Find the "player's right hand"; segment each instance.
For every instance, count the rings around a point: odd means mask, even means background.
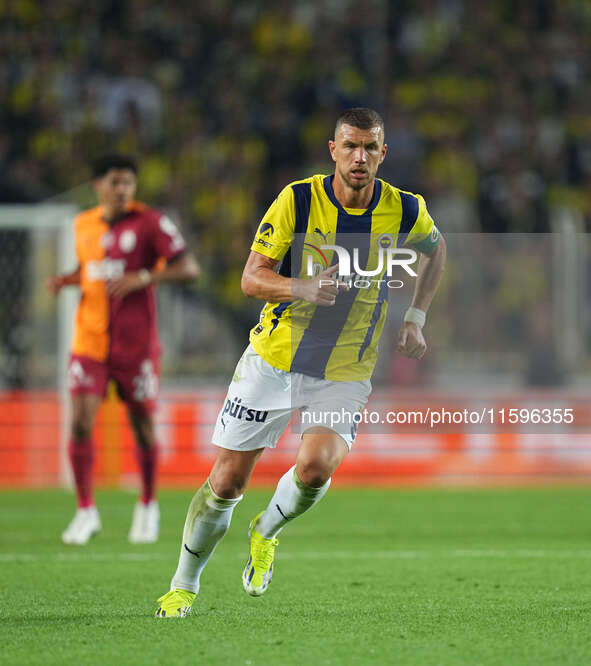
[[[57,295],[63,286],[64,286],[62,276],[58,275],[54,276],[51,276],[45,279],[45,286],[48,291],[54,295]]]
[[[329,307],[335,304],[339,291],[349,291],[348,285],[334,276],[338,271],[338,264],[337,264],[326,269],[317,275],[310,279],[297,279],[293,281],[292,291],[294,299],[301,299],[317,305],[325,306]]]
[[[421,328],[412,322],[403,322],[398,334],[398,338],[397,342],[396,351],[409,358],[417,359],[421,359],[425,354],[427,347]]]

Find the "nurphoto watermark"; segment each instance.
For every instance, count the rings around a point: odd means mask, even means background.
[[[414,249],[390,247],[385,244],[377,249],[376,265],[368,266],[367,258],[362,258],[360,248],[356,247],[349,249],[337,244],[323,244],[318,247],[306,242],[309,252],[306,257],[306,276],[315,277],[328,268],[327,253],[332,252],[332,263],[338,264],[338,273],[340,280],[349,286],[358,289],[369,289],[374,286],[397,289],[404,287],[404,282],[399,279],[393,279],[394,272],[397,268],[405,271],[407,275],[413,278],[417,278],[417,273],[412,266],[418,261],[418,254]],[[332,280],[324,280],[320,279],[320,286],[332,284]]]

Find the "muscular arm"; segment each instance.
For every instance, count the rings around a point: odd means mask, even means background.
[[[446,245],[444,237],[442,235],[434,251],[429,255],[425,254],[421,254],[419,261],[419,266],[412,303],[412,307],[418,308],[426,313],[428,310],[440,283],[446,260]]]
[[[426,313],[439,286],[446,260],[446,244],[442,235],[435,249],[431,254],[421,254],[413,298],[412,306]],[[406,357],[420,359],[425,354],[427,347],[421,328],[415,323],[404,321],[398,333],[397,350]]]
[[[273,303],[287,302],[300,299],[319,305],[328,306],[334,305],[339,289],[348,289],[344,285],[332,277],[337,270],[337,266],[330,267],[311,280],[280,276],[274,269],[279,261],[267,257],[256,252],[251,251],[244,269],[241,282],[241,288],[245,295]]]
[[[292,279],[280,275],[274,270],[279,262],[251,250],[243,271],[241,282],[241,289],[245,295],[272,303],[288,302],[292,300]]]

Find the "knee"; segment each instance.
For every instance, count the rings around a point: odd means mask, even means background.
[[[210,485],[214,493],[219,497],[226,499],[233,499],[239,497],[244,491],[246,487],[248,479],[236,471],[228,469],[224,469],[211,472],[209,479]]]
[[[310,487],[318,488],[324,485],[331,477],[333,470],[333,466],[327,461],[306,457],[300,457],[296,463],[296,473],[301,482]]]

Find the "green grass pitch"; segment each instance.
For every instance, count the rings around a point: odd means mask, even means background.
[[[166,591],[176,564],[180,535],[191,492],[161,493],[162,533],[159,544],[133,547],[126,541],[134,497],[124,492],[99,492],[98,499],[104,530],[85,548],[62,546],[59,535],[73,512],[72,496],[64,492],[0,492],[0,661],[4,664],[114,664],[299,665],[309,664],[488,665],[510,666],[556,664],[591,664],[591,488],[350,490],[333,488],[319,505],[293,523],[281,535],[273,583],[263,598],[249,598],[242,589],[241,574],[247,553],[246,524],[270,497],[270,491],[250,491],[235,511],[233,525],[202,577],[202,590],[187,620],[154,620],[155,599]]]

